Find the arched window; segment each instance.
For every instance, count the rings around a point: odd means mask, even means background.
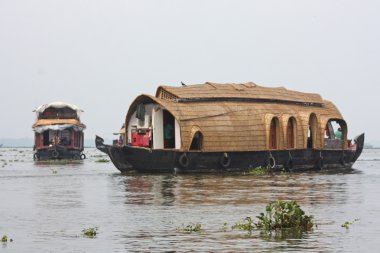
[[[190,150],[201,150],[203,146],[203,134],[199,131],[197,131],[193,136],[192,142],[191,143]]]
[[[316,115],[313,113],[312,113],[309,118],[308,128],[307,143],[307,148],[314,148],[316,144],[316,142],[315,144],[317,138],[316,136],[317,134],[318,124]]]
[[[292,118],[289,118],[286,131],[287,131],[287,147],[288,149],[292,149],[295,148],[296,144],[296,121],[294,117],[290,117]]]
[[[278,149],[279,137],[279,121],[277,117],[273,118],[270,125],[269,142],[269,148],[272,149]]]
[[[324,147],[328,149],[339,149],[344,148],[346,144],[347,134],[347,126],[344,120],[338,119],[330,119],[327,123],[325,127],[324,143]]]

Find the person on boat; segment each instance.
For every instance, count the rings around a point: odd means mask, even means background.
[[[336,139],[338,139],[342,140],[343,137],[341,128],[339,127],[337,131],[335,131],[335,135]]]
[[[55,145],[59,145],[60,143],[60,138],[59,138],[57,133],[56,132],[52,140],[52,144]]]

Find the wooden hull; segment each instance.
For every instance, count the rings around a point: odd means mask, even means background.
[[[250,169],[262,166],[268,166],[275,170],[284,169],[291,171],[304,170],[339,169],[351,168],[360,155],[364,145],[364,133],[356,138],[355,148],[342,150],[321,150],[313,149],[291,150],[254,151],[234,152],[206,152],[194,151],[184,152],[176,150],[167,150],[169,149],[157,150],[128,146],[119,146],[105,145],[100,137],[96,137],[96,147],[103,152],[108,154],[115,167],[122,172],[136,171],[141,172],[168,172],[191,173],[234,171],[246,171]]]
[[[81,149],[69,148],[62,146],[52,146],[50,147],[36,150],[34,154],[33,159],[38,161],[49,160],[81,160],[86,158],[87,157],[83,154]]]

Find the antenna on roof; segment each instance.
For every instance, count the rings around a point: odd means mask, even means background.
[[[188,86],[186,84],[181,81],[181,85],[184,86]]]

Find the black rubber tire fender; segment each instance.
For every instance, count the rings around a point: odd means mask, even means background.
[[[276,162],[275,158],[271,155],[270,155],[267,160],[267,166],[272,169],[275,168],[276,164]]]
[[[184,153],[179,157],[178,161],[181,167],[186,168],[189,166],[190,160],[187,156],[186,153]]]
[[[51,153],[51,156],[54,158],[58,158],[59,156],[59,152],[57,150],[53,150]]]
[[[231,164],[231,157],[226,153],[224,153],[221,158],[220,157],[219,164],[224,168],[228,168]]]
[[[80,156],[81,161],[82,160],[86,159],[86,156],[83,152]]]
[[[293,168],[293,164],[294,166],[293,161],[293,159],[291,158],[289,158],[285,165],[285,168],[289,171],[291,171]]]

